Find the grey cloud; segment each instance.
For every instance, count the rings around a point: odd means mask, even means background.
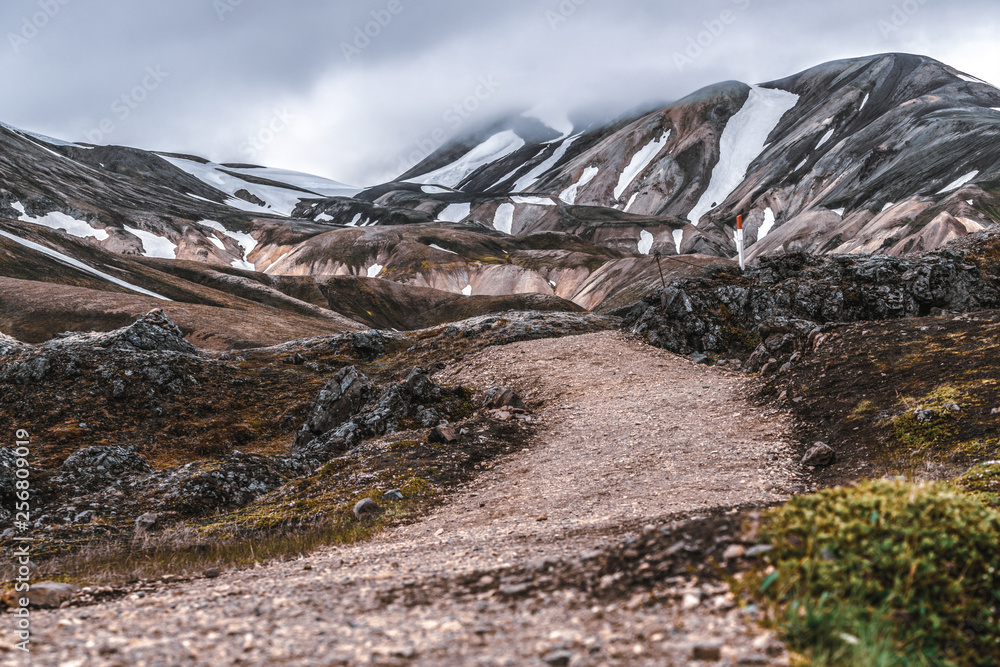
[[[646,100],[675,100],[705,85],[729,79],[757,82],[780,78],[827,60],[891,51],[918,51],[1000,83],[1000,61],[994,41],[999,22],[995,1],[892,0],[832,2],[596,0],[398,0],[266,2],[262,0],[182,0],[130,3],[107,0],[14,0],[0,7],[0,69],[4,93],[0,121],[72,140],[84,140],[107,120],[115,125],[104,141],[201,154],[216,160],[264,162],[362,184],[392,177],[402,157],[436,131],[464,131],[502,112],[546,102],[567,107],[602,104],[624,110]],[[484,75],[503,83],[459,128],[443,120],[448,107],[472,93]],[[169,74],[152,89],[141,91],[149,66]],[[272,117],[289,112],[295,117],[280,133],[267,133]],[[22,28],[44,14],[46,23],[25,39]],[[246,139],[262,135],[270,141],[249,153]],[[367,28],[374,37],[354,39]]]

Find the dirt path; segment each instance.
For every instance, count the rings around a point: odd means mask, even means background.
[[[496,664],[688,664],[697,645],[710,653],[721,645],[721,664],[780,664],[788,658],[762,656],[769,641],[722,598],[725,589],[688,581],[660,599],[639,599],[638,604],[599,605],[572,589],[511,598],[488,584],[512,569],[585,561],[587,552],[622,539],[628,532],[652,531],[670,515],[782,499],[795,482],[783,415],[766,415],[746,402],[747,379],[697,365],[614,332],[489,348],[458,368],[445,370],[438,379],[485,388],[501,383],[522,392],[540,423],[537,441],[499,461],[422,522],[398,528],[365,545],[326,550],[296,562],[275,564],[210,580],[198,580],[97,607],[41,613],[36,618],[34,665],[143,665],[414,664],[437,665]],[[485,582],[478,594],[455,583],[469,579]]]

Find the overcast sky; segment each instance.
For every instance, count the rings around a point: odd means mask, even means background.
[[[0,121],[60,138],[197,154],[217,161],[258,163],[315,173],[359,186],[389,180],[443,137],[466,131],[508,110],[540,107],[548,113],[599,104],[624,110],[647,100],[675,100],[705,85],[731,79],[754,83],[777,79],[829,60],[894,51],[926,54],[988,81],[1000,85],[1000,7],[995,0],[796,0],[337,0],[137,0],[5,0],[0,7],[0,50]]]

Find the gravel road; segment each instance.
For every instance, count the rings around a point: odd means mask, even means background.
[[[616,332],[493,347],[438,375],[437,380],[485,389],[500,384],[516,389],[525,399],[539,425],[537,438],[500,459],[423,520],[388,531],[367,544],[325,549],[305,558],[171,585],[97,606],[36,613],[31,661],[9,650],[0,654],[3,664],[80,666],[99,665],[586,665],[789,664],[783,648],[734,604],[724,585],[689,577],[665,582],[660,590],[619,601],[598,600],[585,591],[556,585],[531,594],[490,584],[512,569],[535,568],[542,572],[561,563],[585,564],[588,554],[690,515],[716,508],[781,501],[797,483],[786,416],[749,404],[750,381],[737,374],[697,365]]]

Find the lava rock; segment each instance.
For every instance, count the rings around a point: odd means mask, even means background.
[[[824,467],[831,465],[836,462],[836,452],[828,444],[821,442],[817,442],[804,456],[801,464],[805,466]]]
[[[325,434],[344,423],[359,411],[369,399],[374,390],[368,378],[355,367],[351,366],[342,369],[329,381],[313,402],[307,421],[299,431],[291,452],[295,454],[317,437]]]
[[[453,426],[439,425],[432,429],[428,437],[428,441],[432,443],[450,444],[455,442],[458,440],[458,436]]]
[[[517,409],[527,409],[520,396],[512,390],[500,386],[496,386],[487,391],[482,400],[482,404],[486,407],[492,409],[504,408],[507,407]]]
[[[382,495],[383,500],[390,501],[400,501],[404,500],[403,494],[398,490],[391,490],[386,492]]]
[[[59,469],[59,473],[54,479],[55,487],[61,495],[72,497],[100,491],[114,484],[127,482],[139,477],[154,473],[154,467],[132,448],[125,448],[118,446],[94,446],[79,450],[68,457]]]

